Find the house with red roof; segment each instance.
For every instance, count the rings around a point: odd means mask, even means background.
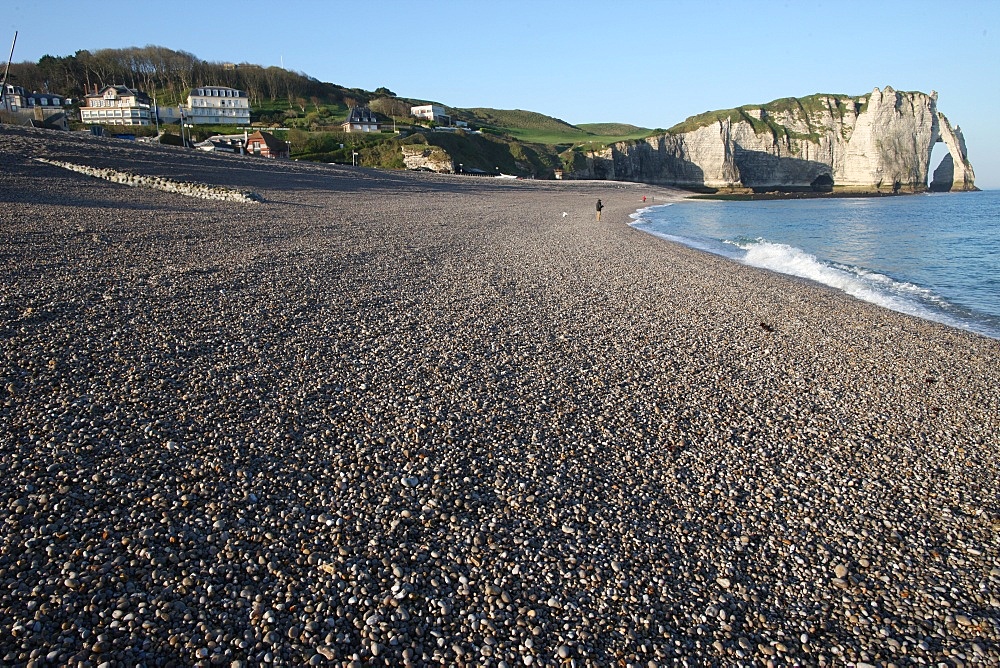
[[[247,138],[246,145],[246,150],[247,154],[260,156],[270,158],[281,158],[288,159],[290,156],[290,149],[288,143],[275,137],[269,133],[261,131],[256,131]]]

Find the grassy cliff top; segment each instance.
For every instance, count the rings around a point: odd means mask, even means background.
[[[536,112],[518,109],[509,110],[488,108],[471,108],[464,110],[480,123],[498,128],[553,132],[558,133],[584,134],[584,131],[560,119],[552,117]]]
[[[758,110],[766,112],[767,116],[790,114],[808,118],[812,113],[829,111],[842,117],[849,105],[853,105],[860,99],[867,101],[866,95],[852,97],[847,95],[820,93],[802,97],[785,97],[763,104],[744,105],[736,108],[705,112],[688,118],[684,121],[675,125],[666,131],[671,134],[679,134],[699,129],[729,118],[732,122],[747,121],[756,127],[762,123],[749,114]],[[859,105],[855,111],[861,111],[864,107]],[[772,122],[766,125],[776,125]]]
[[[456,117],[472,121],[484,126],[504,133],[521,141],[549,145],[563,145],[588,143],[605,144],[628,139],[636,139],[648,136],[651,130],[624,123],[602,123],[573,125],[560,119],[535,112],[522,110],[507,110],[486,108],[457,109]]]
[[[645,137],[652,131],[648,128],[644,128],[624,123],[586,123],[575,126],[593,135],[612,136],[628,136]]]
[[[818,93],[802,97],[790,97],[780,98],[764,104],[743,105],[732,109],[709,111],[692,116],[668,129],[667,134],[680,134],[697,130],[728,118],[733,122],[745,121],[750,123],[758,133],[766,129],[778,134],[785,132],[793,135],[782,126],[774,122],[773,117],[789,114],[808,120],[810,116],[818,112],[829,113],[842,118],[848,110],[860,115],[867,107],[870,93],[852,96],[841,94]],[[887,86],[881,89],[885,93],[891,91],[899,94],[913,96],[927,95],[920,91],[900,91]],[[750,113],[759,110],[766,112],[764,122],[753,118]]]

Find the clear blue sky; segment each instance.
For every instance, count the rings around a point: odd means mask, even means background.
[[[888,85],[901,90],[939,91],[938,108],[963,130],[980,187],[1000,188],[1000,1],[895,1],[813,0],[741,2],[608,0],[475,2],[446,0],[282,2],[123,2],[104,12],[80,1],[7,0],[0,18],[4,56],[16,29],[19,33],[14,61],[36,61],[43,55],[70,55],[78,51],[152,44],[189,52],[204,60],[282,66],[328,82],[371,90],[384,85],[401,96],[434,100],[452,107],[526,108],[575,123],[616,121],[665,128],[703,111],[814,93],[860,94]]]

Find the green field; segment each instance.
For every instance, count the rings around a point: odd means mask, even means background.
[[[521,110],[504,110],[484,108],[461,109],[457,115],[459,119],[482,125],[486,130],[505,134],[523,142],[556,146],[587,145],[601,146],[620,141],[643,138],[651,134],[651,130],[626,124],[614,123],[599,123],[576,126],[556,118],[533,112]]]
[[[657,131],[628,124],[618,123],[590,123],[576,125],[581,129],[589,133],[595,137],[594,141],[599,141],[606,143],[638,139],[643,139],[657,132]]]

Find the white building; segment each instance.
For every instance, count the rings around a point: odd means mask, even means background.
[[[411,115],[417,118],[432,121],[442,125],[452,125],[452,118],[447,114],[445,108],[437,105],[430,105],[411,106]]]
[[[16,112],[28,106],[26,90],[23,87],[10,84],[6,84],[3,92],[2,99],[0,99],[0,110],[5,111]]]
[[[149,125],[153,123],[151,112],[151,100],[145,93],[131,89],[123,85],[106,86],[102,91],[84,97],[84,104],[81,108],[81,120],[85,123],[111,125]]]
[[[188,102],[183,112],[185,122],[193,124],[238,124],[249,125],[251,112],[248,100],[247,93],[241,90],[219,86],[207,86],[193,89],[188,96]]]

